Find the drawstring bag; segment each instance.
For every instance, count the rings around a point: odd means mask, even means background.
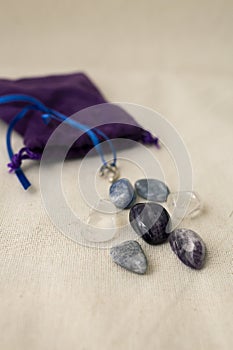
[[[99,105],[107,102],[99,90],[85,74],[81,73],[74,74],[29,78],[16,80],[0,79],[0,119],[6,122],[9,126],[7,134],[7,145],[10,161],[8,165],[11,172],[15,172],[25,189],[31,185],[22,172],[21,167],[22,160],[27,159],[32,159],[39,160],[49,138],[57,127],[68,117],[88,107]],[[158,147],[158,138],[153,136],[147,131],[142,128],[138,124],[128,113],[118,106],[110,105],[111,120],[115,120],[114,124],[108,123],[107,115],[98,128],[92,130],[93,125],[97,123],[93,119],[93,114],[85,116],[85,120],[80,120],[75,125],[71,125],[85,132],[72,146],[68,154],[70,158],[82,157],[95,146],[103,141],[118,138],[126,138],[137,141],[141,141],[145,144],[154,144]],[[13,129],[23,136],[24,147],[16,153],[12,150],[10,139]]]

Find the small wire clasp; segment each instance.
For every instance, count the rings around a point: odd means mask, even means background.
[[[120,174],[119,170],[117,166],[111,162],[107,162],[106,164],[102,165],[99,172],[99,176],[103,176],[108,179],[109,182],[112,183],[118,179],[120,175]]]

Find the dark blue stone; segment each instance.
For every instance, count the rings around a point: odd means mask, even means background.
[[[203,266],[205,258],[205,254],[206,250],[205,245],[203,241],[199,235],[193,231],[188,229],[180,228],[181,229],[176,229],[170,234],[169,241],[171,247],[174,252],[183,263],[188,266],[195,269],[201,269]]]
[[[137,203],[130,209],[129,218],[130,223],[135,232],[145,240],[148,244],[155,245],[160,244],[166,241],[169,235],[170,231],[170,223],[169,221],[170,217],[168,213],[165,208],[158,204],[153,202],[146,203]]]
[[[170,192],[166,184],[163,182],[159,180],[155,179],[139,179],[135,184],[135,188],[138,195],[143,198],[151,201],[160,202],[166,202],[168,196]]]
[[[114,182],[111,186],[109,190],[109,193],[110,199],[114,205],[118,208],[123,209],[127,209],[131,207],[134,203],[136,198],[136,194],[134,189],[132,185],[129,181],[128,179],[123,178]]]

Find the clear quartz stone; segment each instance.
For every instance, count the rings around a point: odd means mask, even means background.
[[[203,204],[198,193],[193,191],[181,191],[179,192],[173,192],[168,195],[167,202],[167,206],[169,210],[172,214],[173,218],[182,219],[187,217],[189,218],[193,218],[200,214],[203,208]]]
[[[85,232],[82,233],[83,237],[88,241],[93,242],[104,242],[109,241],[113,239],[117,232],[116,217],[116,209],[114,205],[109,200],[105,199],[100,199],[94,207],[90,211],[86,221],[87,225],[86,226]]]

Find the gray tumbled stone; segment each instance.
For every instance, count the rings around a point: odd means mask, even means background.
[[[132,272],[139,274],[145,274],[145,273],[147,269],[147,260],[145,255],[141,247],[137,241],[127,241],[111,248],[110,253],[111,256],[114,262],[124,268]]]
[[[201,269],[204,263],[206,251],[205,245],[201,237],[195,232],[189,229],[181,228],[173,230],[169,237],[169,242],[173,251],[184,264],[192,268],[197,269]]]
[[[114,182],[111,186],[109,190],[109,195],[110,199],[114,205],[118,208],[123,209],[127,209],[131,207],[134,203],[136,196],[135,191],[132,185],[128,179],[123,178]]]
[[[160,202],[166,202],[168,196],[170,192],[166,184],[163,182],[159,180],[155,179],[141,179],[137,181],[136,180],[135,187],[136,191],[139,196],[143,198],[151,201]]]

